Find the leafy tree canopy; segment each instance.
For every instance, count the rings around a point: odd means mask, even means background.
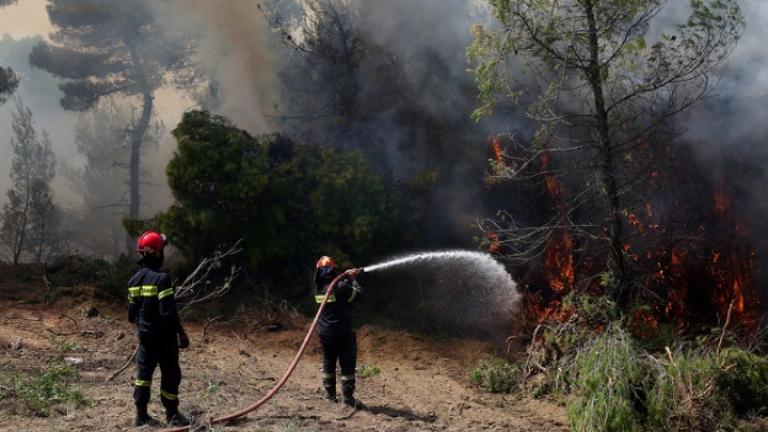
[[[407,238],[407,232],[400,223],[408,211],[395,186],[377,174],[359,151],[347,152],[300,143],[279,135],[251,136],[222,117],[203,111],[187,112],[173,133],[179,148],[167,168],[168,179],[177,203],[153,221],[156,227],[163,229],[187,257],[198,258],[221,246],[243,239],[250,268],[273,275],[298,269],[321,254],[333,255],[342,264],[361,263],[389,250]]]

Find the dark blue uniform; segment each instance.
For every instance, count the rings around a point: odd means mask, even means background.
[[[183,332],[178,314],[170,276],[145,265],[128,282],[128,296],[129,304],[128,319],[138,327],[139,349],[137,357],[138,367],[138,376],[134,384],[134,402],[140,406],[145,406],[149,403],[151,381],[155,369],[159,364],[161,371],[161,383],[160,388],[161,400],[167,411],[176,412],[178,405],[178,390],[181,379],[179,360],[178,334]]]
[[[354,401],[355,377],[357,354],[356,336],[351,327],[351,311],[352,303],[361,297],[361,287],[357,282],[349,279],[344,279],[337,284],[324,309],[318,321],[318,332],[323,350],[323,384],[329,399],[335,399],[336,391],[336,366],[338,361],[341,371],[342,391],[345,401]],[[315,289],[315,298],[317,303],[321,302],[333,277],[329,275],[316,278]]]

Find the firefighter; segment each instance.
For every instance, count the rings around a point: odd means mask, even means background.
[[[138,376],[134,383],[134,392],[133,396],[136,407],[135,426],[156,425],[160,423],[150,416],[147,409],[150,398],[150,390],[154,369],[159,365],[161,371],[160,398],[166,412],[167,424],[174,426],[190,425],[191,420],[178,411],[178,391],[181,378],[181,372],[179,364],[179,350],[189,347],[189,339],[181,324],[177,309],[170,276],[160,271],[164,258],[165,236],[153,231],[147,231],[138,238],[137,251],[141,257],[138,270],[128,283],[128,295],[129,305],[128,318],[131,323],[135,323],[138,331],[139,347],[137,355]]]
[[[341,378],[342,400],[345,405],[355,408],[364,408],[363,404],[354,398],[357,354],[356,336],[351,327],[351,306],[352,302],[359,299],[362,291],[356,279],[360,271],[354,270],[348,273],[349,277],[338,282],[329,298],[325,308],[318,321],[318,332],[323,351],[323,386],[326,392],[325,398],[330,401],[337,402],[336,381],[337,360],[341,370]],[[321,303],[331,282],[338,274],[333,260],[324,255],[316,264],[316,268],[314,280],[314,291],[316,303]]]

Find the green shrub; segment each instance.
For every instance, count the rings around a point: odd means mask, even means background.
[[[38,372],[32,375],[12,374],[3,377],[3,386],[0,390],[0,400],[11,399],[16,401],[21,414],[47,417],[51,415],[51,411],[54,406],[64,404],[78,407],[87,404],[87,400],[78,387],[74,387],[72,383],[79,378],[77,370],[69,366],[54,363],[50,368]]]
[[[643,363],[632,339],[623,329],[616,327],[609,327],[604,333],[576,354],[568,377],[573,391],[573,397],[567,402],[567,414],[571,429],[576,432],[626,432],[642,430],[637,408],[642,398],[642,384],[645,374]]]
[[[520,384],[522,376],[522,372],[519,366],[500,359],[484,359],[469,373],[470,380],[475,384],[493,393],[510,393]]]
[[[730,430],[734,423],[729,402],[718,388],[717,379],[721,372],[715,354],[709,351],[680,351],[670,358],[659,360],[646,360],[649,366],[649,375],[646,385],[647,430],[659,431],[706,430]]]
[[[379,366],[374,364],[369,365],[364,365],[358,370],[357,376],[363,379],[369,378],[380,374],[381,370]]]
[[[178,142],[178,148],[167,168],[168,181],[176,203],[148,224],[165,232],[188,259],[195,262],[223,245],[231,245],[242,238],[245,259],[250,269],[275,277],[291,275],[324,254],[333,256],[341,266],[384,254],[409,239],[415,226],[410,217],[410,204],[401,198],[400,187],[389,178],[380,175],[358,150],[350,152],[297,142],[280,135],[252,136],[224,118],[202,111],[186,112],[173,134]],[[149,225],[138,221],[125,221],[126,228],[134,233]]]
[[[720,390],[730,401],[736,413],[740,415],[751,414],[766,415],[768,407],[768,358],[763,357],[737,348],[727,348],[721,353],[720,362],[722,366],[717,382]]]

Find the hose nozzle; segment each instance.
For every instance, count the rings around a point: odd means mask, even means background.
[[[354,268],[346,271],[344,273],[352,279],[355,279],[361,274],[364,272],[364,268]]]

